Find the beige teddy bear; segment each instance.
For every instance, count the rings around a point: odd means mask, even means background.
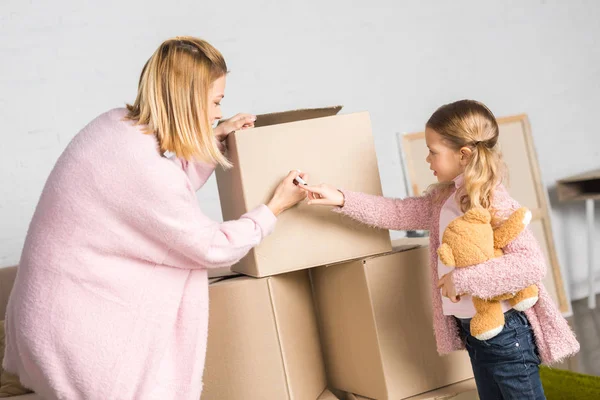
[[[449,267],[465,267],[480,264],[494,257],[498,257],[503,254],[502,249],[518,236],[531,221],[531,212],[524,207],[517,210],[505,221],[498,227],[494,229],[491,224],[491,216],[488,210],[481,208],[475,208],[468,211],[462,216],[452,221],[443,233],[442,244],[438,250],[438,254],[442,262]],[[472,336],[480,340],[488,340],[500,333],[505,323],[501,300],[508,300],[511,306],[516,310],[523,311],[533,306],[538,301],[538,289],[537,285],[532,285],[516,293],[509,293],[490,299],[486,300],[473,296],[472,300],[477,314],[472,318],[470,326]]]

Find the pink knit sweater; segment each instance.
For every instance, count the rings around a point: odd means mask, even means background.
[[[173,160],[161,156],[155,136],[144,134],[129,121],[123,121],[125,109],[115,109],[96,118],[77,135],[62,154],[47,181],[29,229],[6,315],[6,348],[4,368],[18,374],[23,384],[47,399],[183,399],[196,400],[200,398],[207,337],[208,311],[208,291],[207,268],[229,266],[236,262],[273,230],[276,218],[264,204],[235,221],[218,223],[207,218],[198,207],[195,191],[204,184],[214,169],[212,165]]]
[[[540,291],[540,299],[534,307],[525,312],[532,327],[541,359],[544,364],[553,364],[579,351],[579,345],[572,331],[552,300],[541,282],[546,272],[546,267],[541,248],[528,228],[504,249],[505,255],[476,266],[458,269],[453,272],[454,283],[458,293],[466,293],[483,298],[491,298],[504,293],[515,292],[532,284],[538,284]],[[437,251],[440,244],[439,231],[439,220],[441,207],[454,190],[453,188],[447,195],[434,201],[435,195],[431,193],[423,196],[404,199],[393,199],[347,191],[343,191],[345,198],[345,206],[334,210],[373,227],[397,230],[428,230],[430,234],[430,258],[434,324],[437,346],[439,354],[445,354],[455,350],[464,349],[464,345],[459,336],[459,329],[453,317],[443,316],[441,294],[438,288]],[[499,186],[494,193],[492,207],[498,211],[499,216],[506,216],[519,207],[518,203],[511,198],[503,186]]]

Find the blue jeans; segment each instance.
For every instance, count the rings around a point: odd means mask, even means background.
[[[505,324],[503,329],[498,335],[491,339],[481,341],[470,335],[470,319],[457,319],[464,340],[470,357],[479,396],[481,400],[501,400],[516,399],[520,400],[533,399],[545,399],[539,373],[540,358],[535,344],[531,327],[524,313],[515,310],[511,310],[505,313]]]

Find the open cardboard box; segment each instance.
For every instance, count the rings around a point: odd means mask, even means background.
[[[381,195],[382,191],[369,114],[364,112],[336,116],[342,106],[328,108],[291,111],[257,116],[255,127],[230,134],[227,140],[227,155],[234,165],[230,170],[217,169],[216,174],[222,211],[224,221],[236,219],[246,212],[269,201],[277,185],[289,171],[299,169],[309,174],[309,184],[328,183],[345,189]],[[315,207],[302,203],[279,216],[275,231],[238,263],[232,267],[233,271],[256,277],[263,277],[391,251],[389,231],[371,228],[332,212],[326,207]]]

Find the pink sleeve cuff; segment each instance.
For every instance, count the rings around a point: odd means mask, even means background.
[[[264,204],[262,204],[242,216],[243,217],[248,218],[254,221],[261,229],[263,238],[267,236],[273,232],[276,224],[277,218],[269,208]]]
[[[343,189],[337,189],[343,194],[344,198],[344,205],[342,206],[337,206],[333,207],[331,211],[344,214],[346,211],[350,210],[355,203],[356,203],[356,199],[351,195],[354,193]]]

